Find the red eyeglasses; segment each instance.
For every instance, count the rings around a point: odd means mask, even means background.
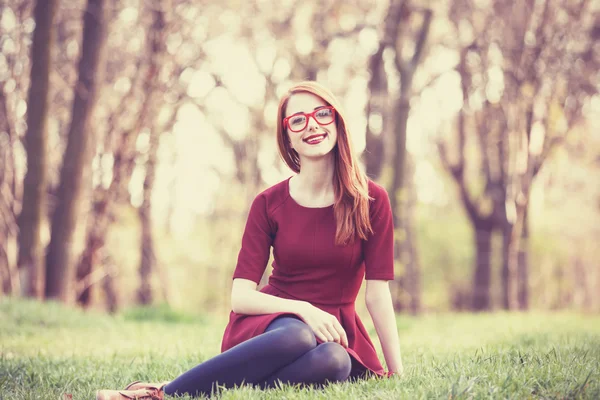
[[[311,113],[306,113],[300,112],[284,118],[283,123],[284,126],[293,132],[299,132],[303,130],[307,127],[309,118],[311,117],[320,125],[328,125],[335,121],[335,108],[332,106],[328,106],[317,109]]]

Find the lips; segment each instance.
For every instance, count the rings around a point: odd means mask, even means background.
[[[312,145],[317,144],[321,142],[326,138],[327,134],[325,133],[321,134],[312,135],[308,137],[303,139],[304,142]]]

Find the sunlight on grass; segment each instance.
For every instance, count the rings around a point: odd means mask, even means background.
[[[480,315],[458,314],[430,315],[419,317],[398,316],[398,322],[406,374],[403,378],[369,380],[332,385],[322,390],[285,386],[278,389],[262,391],[247,387],[222,392],[221,399],[324,399],[469,398],[580,398],[591,399],[600,397],[600,317],[570,313],[497,313]],[[119,388],[134,380],[161,380],[170,379],[208,358],[218,354],[226,319],[173,314],[164,308],[157,310],[154,316],[151,309],[125,313],[115,317],[72,309],[58,305],[3,299],[0,303],[0,317],[4,323],[0,326],[0,397],[10,399],[59,398],[62,393],[72,393],[75,399],[91,399],[98,388]],[[372,325],[365,321],[370,332],[374,335]]]

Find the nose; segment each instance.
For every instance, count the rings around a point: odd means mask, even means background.
[[[308,119],[307,123],[308,127],[308,130],[311,131],[315,130],[320,126],[314,117],[315,116],[309,116]]]

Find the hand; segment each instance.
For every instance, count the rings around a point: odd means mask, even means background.
[[[387,372],[387,376],[390,377],[396,376],[398,377],[402,377],[404,374],[404,370],[402,365],[399,366],[399,367],[394,370],[391,370]]]
[[[308,303],[303,303],[298,313],[307,325],[311,328],[318,339],[324,342],[336,342],[344,347],[348,347],[348,341],[346,333],[336,317]]]

